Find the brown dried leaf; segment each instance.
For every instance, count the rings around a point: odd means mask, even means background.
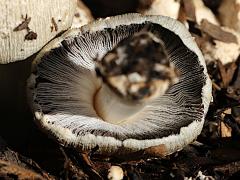
[[[167,152],[167,150],[164,144],[160,144],[162,145],[153,146],[148,148],[144,150],[145,153],[150,155],[158,157],[162,157],[166,156]]]
[[[220,75],[222,79],[222,87],[225,88],[227,87],[232,80],[236,69],[237,69],[237,67],[236,63],[233,63],[235,62],[229,64],[225,66],[220,62],[222,61],[217,61],[217,64],[219,69]]]
[[[236,65],[238,68],[236,72],[236,77],[234,83],[233,81],[233,86],[235,89],[239,89],[240,91],[240,57],[239,55],[239,59],[236,64],[238,65]]]
[[[192,0],[182,0],[182,3],[183,5],[186,18],[188,20],[196,22],[195,6],[194,5]]]
[[[232,135],[232,128],[228,126],[228,125],[223,122],[221,122],[220,125],[220,131],[221,137],[231,137]]]
[[[187,20],[187,19],[183,5],[181,4],[179,11],[177,20],[178,20],[183,23]]]
[[[210,36],[214,39],[224,42],[229,43],[236,43],[237,45],[237,37],[233,34],[229,32],[225,31],[218,26],[211,23],[206,19],[203,19],[200,26],[201,30]]]
[[[226,87],[228,83],[227,82],[227,78],[226,71],[221,61],[217,61],[217,64],[219,69],[220,75],[222,79],[223,85],[223,87]]]
[[[36,179],[43,180],[46,178],[44,178],[40,175],[31,170],[21,167],[15,164],[11,163],[7,161],[0,160],[0,178],[11,179],[9,178],[15,177],[15,178],[20,180],[27,179]]]
[[[212,81],[212,85],[214,90],[220,91],[221,89],[221,87],[219,85]]]

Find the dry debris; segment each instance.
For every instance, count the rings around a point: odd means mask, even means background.
[[[238,0],[204,0],[200,2],[201,8],[205,9],[208,13],[204,14],[202,22],[198,20],[198,7],[194,4],[192,0],[182,0],[180,10],[177,18],[186,24],[192,34],[195,38],[202,51],[207,61],[207,66],[210,77],[213,83],[213,101],[210,106],[202,133],[194,144],[188,146],[181,151],[166,157],[151,158],[125,157],[100,157],[94,154],[94,151],[89,154],[80,154],[71,149],[64,148],[42,135],[33,124],[33,131],[27,145],[23,147],[14,148],[15,151],[10,150],[4,142],[0,138],[0,177],[7,179],[26,179],[30,177],[42,179],[104,179],[114,177],[109,175],[109,171],[114,167],[119,167],[122,171],[117,172],[120,180],[123,175],[123,179],[232,179],[240,179],[240,68],[240,35],[237,33],[240,20],[235,18],[240,8],[231,4],[239,2]],[[13,31],[20,31],[28,28],[31,18],[26,16],[21,24],[20,23]],[[144,4],[144,1],[139,0],[140,4],[136,5],[136,9],[140,7],[143,9],[148,8],[157,1],[152,0],[150,4]],[[97,14],[107,15],[105,13],[111,13],[111,9],[98,9]],[[33,39],[38,36],[31,31],[28,31],[27,40]],[[92,8],[98,8],[98,4],[93,7],[95,1],[88,1]],[[109,6],[113,4],[112,1],[102,0],[100,1],[109,2]],[[23,156],[19,155],[15,150],[25,155]],[[215,23],[209,19],[214,19]],[[56,32],[57,28],[53,25]],[[156,149],[150,149],[159,152]],[[128,11],[120,10],[119,12]],[[220,26],[218,21],[220,18]]]
[[[223,25],[236,30],[239,34],[240,32],[240,1],[238,0],[222,0],[222,1],[218,10],[218,16],[222,24]]]
[[[168,16],[172,18],[177,19],[180,7],[180,1],[178,0],[139,0],[139,4],[137,12],[142,13],[140,14],[151,15],[161,15]]]
[[[200,28],[201,30],[207,34],[212,38],[216,40],[217,40],[228,43],[236,43],[236,44],[238,43],[237,38],[235,35],[229,32],[225,31],[219,26],[215,25],[211,23],[206,19],[204,19],[201,21]]]
[[[44,177],[32,171],[21,167],[15,164],[5,161],[0,160],[0,178],[9,179],[17,179],[21,180],[28,179],[35,179],[44,180]]]

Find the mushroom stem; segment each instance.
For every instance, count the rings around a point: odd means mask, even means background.
[[[146,104],[147,103],[133,101],[122,98],[119,96],[111,89],[105,84],[103,84],[96,94],[94,101],[94,103],[95,109],[98,115],[105,121],[114,124],[120,124],[127,121],[132,120],[132,119],[137,113],[143,109]]]

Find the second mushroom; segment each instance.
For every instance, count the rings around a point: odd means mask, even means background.
[[[106,153],[110,154],[121,153],[132,153],[152,147],[161,147],[161,155],[166,155],[181,149],[195,139],[200,134],[211,98],[211,82],[208,76],[204,59],[196,44],[190,34],[181,23],[168,17],[158,16],[144,16],[137,14],[129,14],[98,20],[79,29],[71,29],[58,38],[49,43],[38,55],[33,63],[32,73],[28,83],[30,102],[37,123],[48,133],[62,144],[82,150],[89,150],[98,146],[98,153]]]

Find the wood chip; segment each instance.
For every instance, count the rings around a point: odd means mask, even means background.
[[[232,131],[231,127],[230,127],[226,124],[223,122],[221,122],[220,127],[221,138],[222,137],[231,137],[232,135]]]
[[[236,65],[238,68],[235,73],[236,75],[234,83],[233,81],[233,86],[235,89],[239,89],[240,91],[240,57],[239,55],[239,60],[237,61],[237,65]]]
[[[224,42],[229,43],[236,43],[237,45],[237,37],[233,34],[229,32],[225,31],[218,26],[211,23],[206,19],[203,19],[200,26],[201,30],[210,36],[214,39]]]
[[[192,0],[182,0],[182,5],[183,3],[184,10],[187,20],[193,21],[196,22],[195,6],[194,5]]]
[[[225,88],[227,87],[232,80],[233,78],[233,76],[237,67],[237,66],[234,62],[229,64],[225,66],[220,62],[222,61],[217,61],[217,64],[219,69],[220,75],[222,79],[222,87]]]
[[[224,123],[229,126],[232,130],[232,136],[237,137],[239,138],[240,136],[240,127],[239,127],[237,119],[232,116],[233,115],[226,114],[224,117]]]
[[[185,10],[182,3],[181,3],[179,11],[177,20],[178,20],[183,23],[187,20],[186,13],[185,15]]]
[[[231,108],[228,108],[222,112],[225,114],[229,114],[229,116],[232,112],[231,113]]]
[[[221,89],[221,87],[219,85],[212,81],[213,89],[220,91]]]

